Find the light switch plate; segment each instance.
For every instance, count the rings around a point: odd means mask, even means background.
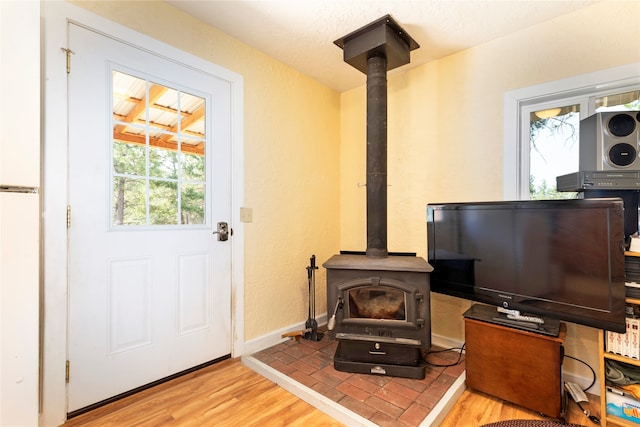
[[[241,207],[240,210],[240,221],[244,223],[251,223],[253,220],[253,213],[252,208]]]

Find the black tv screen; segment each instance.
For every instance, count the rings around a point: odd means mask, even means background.
[[[625,332],[624,212],[622,200],[617,198],[594,199],[428,204],[427,211],[428,260],[434,269],[430,276],[431,291],[551,318],[618,332]]]

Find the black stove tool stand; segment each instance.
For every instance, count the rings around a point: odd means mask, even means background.
[[[308,318],[305,324],[305,332],[302,338],[313,341],[320,341],[324,334],[322,333],[318,333],[318,324],[315,318],[315,272],[318,268],[316,265],[316,258],[313,254],[310,259],[310,264],[307,268],[306,266],[308,279],[309,297],[309,313]]]

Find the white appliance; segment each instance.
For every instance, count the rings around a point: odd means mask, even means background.
[[[39,190],[40,176],[41,117],[40,112],[40,2],[0,1],[0,426],[37,426],[39,413],[40,333],[40,202]]]

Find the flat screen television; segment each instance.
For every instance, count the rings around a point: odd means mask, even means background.
[[[623,200],[617,198],[427,204],[427,221],[428,260],[434,269],[430,276],[431,291],[532,314],[618,332],[625,332],[625,277]]]

